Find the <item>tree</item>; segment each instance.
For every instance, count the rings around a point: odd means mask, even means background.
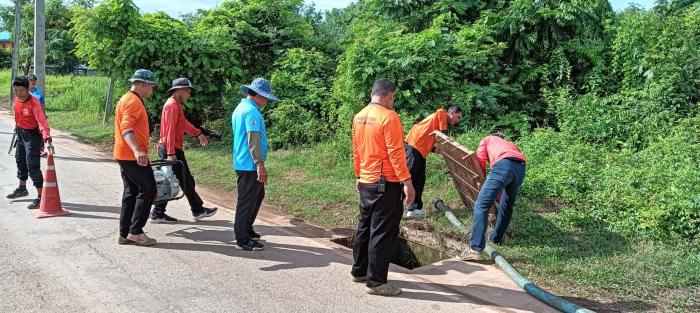
[[[127,40],[133,40],[131,36],[140,29],[140,15],[138,10],[131,0],[105,0],[92,9],[76,6],[73,21],[73,30],[74,40],[77,46],[75,52],[78,57],[87,61],[90,66],[106,72],[110,76],[115,75],[119,77],[126,77],[131,70],[124,69],[121,62],[125,58],[120,56],[128,52],[124,50],[124,45]]]
[[[71,9],[60,0],[51,0],[47,3],[46,14],[46,61],[47,65],[53,66],[57,72],[63,74],[72,72],[76,65],[80,64],[80,60],[73,52],[75,45],[70,30],[70,23],[72,18]]]
[[[268,112],[270,132],[277,134],[270,139],[271,146],[275,148],[282,148],[315,143],[331,136],[330,121],[336,121],[331,106],[327,103],[326,98],[330,90],[334,64],[331,59],[319,51],[295,48],[288,50],[275,62],[271,76],[271,82],[282,102],[270,104],[266,111]]]
[[[210,11],[208,15],[201,19],[197,28],[201,31],[211,28],[224,27],[231,33],[232,41],[236,46],[233,51],[236,59],[246,71],[246,81],[255,76],[263,76],[269,71],[272,64],[286,49],[311,45],[314,36],[313,27],[299,12],[303,5],[303,0],[283,0],[275,1],[253,0],[248,1],[230,0],[222,2],[220,6]]]
[[[33,31],[34,9],[33,3],[29,0],[19,0],[22,7],[21,15],[20,36],[19,43],[20,51],[19,57],[21,70],[25,76],[29,73],[32,64],[33,48]],[[10,5],[0,5],[0,15],[6,28],[10,33],[14,33],[14,28],[15,4]]]

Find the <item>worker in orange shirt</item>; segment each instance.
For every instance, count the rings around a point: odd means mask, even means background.
[[[426,159],[429,153],[433,150],[435,143],[435,137],[432,133],[437,130],[442,131],[446,131],[449,126],[457,125],[460,121],[463,115],[462,111],[459,107],[453,106],[446,111],[443,109],[439,109],[435,112],[413,126],[406,137],[405,151],[408,165],[416,193],[415,200],[409,207],[406,217],[411,218],[418,218],[426,215],[423,209],[422,193],[424,188],[426,175]]]
[[[149,120],[144,105],[144,99],[152,94],[156,81],[155,74],[149,70],[139,69],[134,74],[130,80],[131,84],[130,90],[120,98],[115,108],[115,128],[114,137],[115,141],[113,153],[114,159],[118,162],[124,186],[120,217],[120,235],[118,239],[119,244],[135,243],[138,245],[147,246],[155,244],[156,240],[146,236],[143,229],[149,217],[150,209],[156,193],[156,184],[148,157],[149,135]]]
[[[366,293],[376,295],[398,295],[402,290],[387,281],[390,257],[396,242],[403,210],[402,199],[405,195],[406,204],[412,203],[415,195],[403,148],[403,128],[398,115],[393,110],[395,86],[390,80],[380,79],[375,82],[372,88],[371,102],[354,117],[352,128],[352,150],[357,189],[360,194],[360,216],[353,247],[354,264],[351,271],[353,282],[366,282]]]

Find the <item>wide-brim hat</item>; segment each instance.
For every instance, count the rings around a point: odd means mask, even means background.
[[[155,74],[151,71],[146,69],[138,69],[129,80],[129,82],[134,82],[139,81],[151,84],[155,84],[157,83]]]
[[[244,85],[239,88],[240,92],[247,95],[249,90],[253,91],[267,99],[274,101],[280,101],[280,99],[272,93],[271,86],[269,81],[263,78],[257,78],[249,85]]]
[[[193,89],[191,81],[187,78],[176,78],[176,79],[172,81],[172,86],[168,91],[168,92],[172,92],[177,89],[188,88]]]

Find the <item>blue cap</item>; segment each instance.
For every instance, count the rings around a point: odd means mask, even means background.
[[[243,94],[247,95],[249,90],[252,90],[258,94],[270,100],[275,101],[280,101],[279,98],[272,94],[271,86],[269,81],[263,78],[257,78],[249,85],[240,86],[240,90]]]

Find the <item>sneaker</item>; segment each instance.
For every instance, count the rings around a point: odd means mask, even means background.
[[[17,187],[12,193],[7,195],[6,198],[9,199],[14,199],[27,196],[29,195],[28,190],[25,188],[21,188]]]
[[[359,283],[366,282],[367,278],[366,276],[359,277],[355,276],[352,276],[352,282]]]
[[[460,260],[465,261],[476,261],[481,260],[481,252],[474,250],[470,247],[466,247],[462,252],[462,253],[458,256]]]
[[[427,216],[427,214],[425,211],[421,210],[409,210],[406,214],[406,218],[422,218]]]
[[[217,207],[211,208],[202,207],[202,211],[198,213],[194,214],[193,212],[193,217],[195,221],[198,221],[203,218],[210,217],[214,215],[215,215],[218,210],[218,208]]]
[[[127,235],[127,239],[141,246],[148,246],[153,245],[157,242],[155,239],[147,237],[144,232],[141,234],[136,235],[132,234]]]
[[[396,296],[395,295],[401,294],[402,290],[398,287],[394,286],[393,284],[387,283],[374,287],[366,287],[366,292],[371,295]]]
[[[127,244],[133,243],[134,242],[130,240],[126,238],[128,237],[123,237],[120,235],[118,239],[118,244],[122,245]]]
[[[239,244],[234,245],[234,248],[241,250],[250,251],[260,251],[264,250],[264,245],[258,242],[253,240],[249,240],[248,243],[244,244],[243,245]]]
[[[177,223],[178,220],[166,214],[161,215],[163,216],[159,216],[151,215],[150,221],[151,223],[160,224],[164,224],[162,223],[168,224],[172,224]]]
[[[31,210],[39,209],[40,207],[41,198],[36,198],[26,207]]]

